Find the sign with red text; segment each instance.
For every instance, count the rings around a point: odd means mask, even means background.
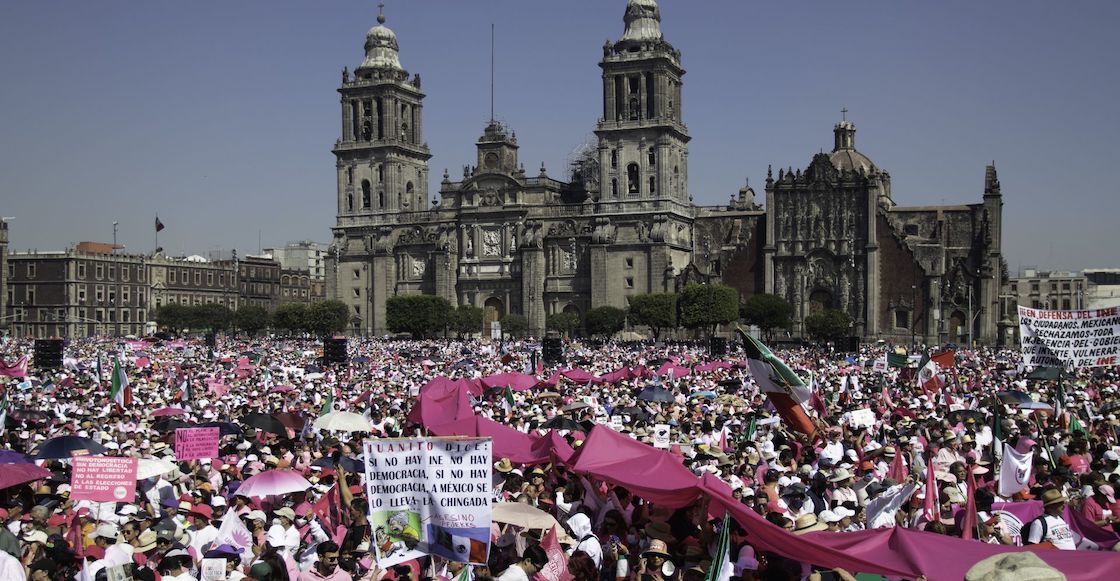
[[[1062,311],[1035,309],[1018,306],[1023,365],[1027,367],[1060,367],[1069,369],[1120,365],[1120,307],[1090,310]]]
[[[219,427],[204,427],[202,428],[182,428],[176,429],[175,438],[175,459],[180,461],[215,458],[219,456]]]
[[[74,500],[89,500],[99,502],[134,502],[136,495],[136,481],[138,465],[138,459],[134,457],[86,456],[72,457],[72,469],[70,498]]]

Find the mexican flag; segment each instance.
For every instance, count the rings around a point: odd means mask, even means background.
[[[899,368],[906,367],[908,364],[908,358],[906,352],[899,352],[895,351],[887,354],[886,358],[888,366]]]
[[[333,393],[329,393],[326,397],[322,406],[319,413],[319,416],[322,416],[332,412],[333,410],[333,402],[334,400]]]
[[[926,354],[919,365],[918,380],[923,390],[934,393],[939,392],[942,386],[942,381],[939,375],[940,369],[936,360],[931,358]]]
[[[801,405],[811,398],[811,391],[808,385],[779,358],[772,353],[763,343],[745,333],[740,329],[736,329],[742,340],[748,360],[748,367],[755,382],[774,406],[785,423],[791,428],[807,435],[811,435],[817,430]]]
[[[511,415],[514,404],[515,406],[515,401],[513,393],[510,387],[507,386],[503,396],[502,405],[504,410],[507,417]]]
[[[730,521],[728,513],[725,513],[716,546],[716,551],[713,557],[712,563],[706,576],[704,581],[728,581],[732,575],[732,564],[730,556]]]
[[[127,375],[120,365],[119,359],[114,359],[114,365],[111,378],[111,382],[110,397],[119,407],[123,408],[132,404],[132,394]]]

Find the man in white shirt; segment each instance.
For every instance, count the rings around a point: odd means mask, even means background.
[[[1026,531],[1023,540],[1025,545],[1048,543],[1061,550],[1076,550],[1076,544],[1073,533],[1068,525],[1061,517],[1066,505],[1066,499],[1059,490],[1051,489],[1044,492],[1041,499],[1044,505],[1044,514],[1025,525]]]
[[[547,555],[543,549],[536,545],[531,545],[526,547],[521,560],[508,568],[498,577],[498,581],[527,581],[547,565],[549,560]]]

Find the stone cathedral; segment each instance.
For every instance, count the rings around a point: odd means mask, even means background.
[[[825,308],[843,309],[853,320],[852,334],[868,340],[943,342],[1001,342],[1010,325],[999,292],[1006,276],[1000,254],[1002,198],[994,164],[986,168],[981,202],[970,205],[903,207],[894,203],[890,175],[855,148],[855,126],[845,118],[834,126],[832,152],[813,155],[804,169],[767,170],[764,206],[747,185],[723,207],[696,207],[688,190],[688,131],[683,118],[683,55],[662,36],[660,12],[655,0],[628,0],[621,38],[602,47],[602,116],[595,125],[597,148],[587,153],[569,181],[524,168],[515,132],[492,120],[478,137],[476,158],[454,177],[445,169],[436,196],[428,195],[430,153],[423,137],[423,99],[420,74],[410,75],[401,65],[398,39],[381,14],[365,38],[365,58],[352,74],[344,68],[340,85],[342,133],[333,150],[337,160],[337,217],[327,273],[329,295],[350,305],[352,333],[386,335],[386,298],[415,292],[443,296],[453,305],[469,304],[483,308],[488,322],[513,312],[526,316],[532,335],[543,335],[547,316],[561,312],[584,313],[603,304],[625,308],[630,295],[676,291],[688,283],[722,282],[738,289],[743,299],[760,292],[779,294],[795,306],[793,337],[803,333],[805,316]]]

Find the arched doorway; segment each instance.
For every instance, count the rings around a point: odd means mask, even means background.
[[[576,305],[568,303],[563,309],[563,312],[566,313],[574,314],[578,316],[580,315],[580,309]]]
[[[954,343],[959,343],[967,332],[964,326],[967,316],[962,312],[958,310],[953,312],[948,321],[948,327],[947,331],[948,337],[948,341]]]
[[[809,300],[809,314],[816,314],[828,309],[833,308],[831,293],[825,290],[818,289],[813,291],[810,295]]]
[[[486,300],[484,304],[484,331],[489,334],[490,324],[501,319],[504,314],[504,307],[502,301],[494,296]]]

